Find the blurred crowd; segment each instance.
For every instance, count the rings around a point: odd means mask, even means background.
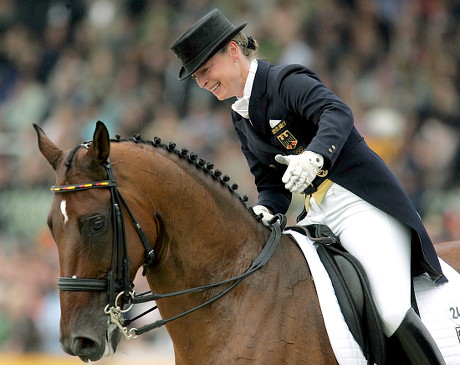
[[[56,252],[45,223],[52,196],[47,187],[54,182],[53,171],[38,151],[32,123],[38,123],[60,148],[68,149],[91,137],[97,120],[104,121],[112,135],[130,136],[140,132],[145,140],[159,137],[195,152],[231,177],[240,187],[240,192],[249,196],[251,204],[256,202],[256,193],[232,127],[229,102],[216,102],[211,94],[199,89],[192,80],[177,82],[179,63],[168,47],[176,38],[206,12],[217,7],[236,25],[248,22],[245,32],[257,39],[264,56],[272,63],[301,63],[315,70],[324,82],[352,108],[356,125],[373,149],[383,157],[403,184],[425,222],[434,242],[460,239],[460,22],[460,2],[454,0],[65,0],[0,0],[0,350],[58,352],[56,325],[59,315],[55,283],[58,273]],[[298,196],[289,215],[293,223],[302,203]]]

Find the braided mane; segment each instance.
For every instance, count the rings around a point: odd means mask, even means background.
[[[230,178],[228,175],[222,175],[222,172],[218,169],[214,169],[214,164],[203,159],[199,158],[197,154],[193,152],[189,153],[188,149],[184,148],[178,149],[176,147],[176,143],[170,141],[168,144],[162,143],[161,137],[156,137],[152,140],[144,140],[141,138],[141,134],[136,134],[131,138],[122,138],[118,135],[115,136],[115,139],[111,139],[111,142],[131,142],[144,144],[163,149],[170,153],[174,154],[190,163],[206,173],[215,180],[217,180],[223,185],[227,187],[231,194],[240,200],[247,210],[249,210],[258,221],[261,221],[262,215],[256,215],[248,204],[248,199],[247,195],[240,196],[236,191],[238,187],[237,183],[229,184]]]

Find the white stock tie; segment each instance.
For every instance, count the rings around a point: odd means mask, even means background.
[[[238,99],[231,105],[232,109],[246,119],[249,119],[249,114],[248,110],[249,104],[249,96],[245,96],[243,97]]]

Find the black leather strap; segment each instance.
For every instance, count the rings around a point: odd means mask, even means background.
[[[58,286],[59,290],[64,291],[82,291],[99,292],[99,291],[103,292],[108,290],[108,281],[105,279],[94,279],[71,277],[60,277],[58,280]],[[121,286],[117,284],[115,290],[121,290]]]

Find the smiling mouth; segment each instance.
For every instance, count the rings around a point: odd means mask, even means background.
[[[213,93],[220,87],[221,83],[219,82],[211,89],[209,90]]]

